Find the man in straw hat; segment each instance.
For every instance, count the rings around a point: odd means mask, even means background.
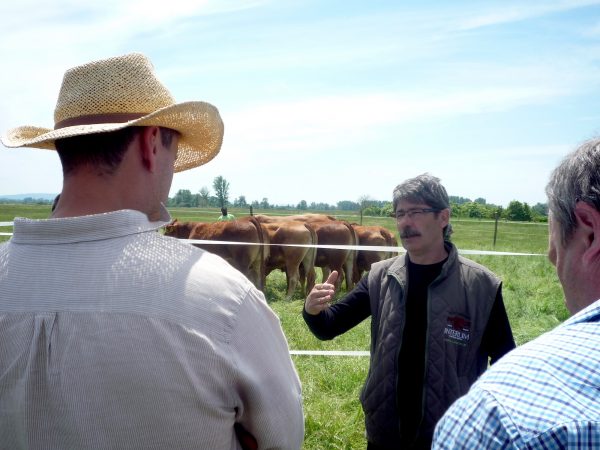
[[[438,449],[600,449],[600,139],[592,139],[565,157],[552,174],[546,189],[549,208],[549,260],[554,266],[564,292],[566,307],[573,316],[551,331],[509,353],[477,381],[468,394],[456,401],[437,425],[433,448]]]
[[[202,165],[219,153],[224,128],[216,107],[203,102],[176,103],[155,75],[151,63],[142,54],[130,54],[77,66],[65,73],[56,108],[54,130],[28,126],[12,129],[1,138],[4,146],[56,149],[63,167],[63,188],[51,220],[15,219],[13,239],[0,247],[0,448],[58,449],[73,448],[168,448],[235,449],[248,442],[259,448],[299,448],[303,438],[303,417],[300,385],[280,324],[260,291],[221,258],[156,232],[171,219],[164,206],[174,173]],[[236,439],[237,430],[245,430],[243,439]]]

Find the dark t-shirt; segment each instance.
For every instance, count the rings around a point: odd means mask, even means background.
[[[406,444],[403,448],[414,441],[421,418],[425,361],[426,334],[427,326],[427,307],[428,287],[431,283],[440,273],[445,260],[436,264],[424,265],[414,264],[407,256],[408,279],[406,307],[406,319],[398,363],[398,401],[400,417],[402,441]]]

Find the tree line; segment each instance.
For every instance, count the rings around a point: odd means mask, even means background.
[[[487,204],[484,198],[478,198],[473,201],[468,198],[449,196],[452,209],[452,216],[457,217],[484,219],[503,219],[513,221],[542,222],[547,222],[548,214],[548,207],[546,203],[538,203],[533,206],[527,204],[513,199],[505,209],[501,206],[492,204]]]
[[[296,209],[300,211],[310,210],[327,211],[358,211],[361,215],[372,216],[393,216],[394,212],[391,201],[373,200],[367,196],[361,197],[358,201],[342,200],[333,205],[326,203],[308,202],[302,199],[297,205],[287,204],[271,204],[267,197],[257,200],[248,201],[243,194],[230,201],[229,196],[230,183],[222,176],[217,176],[213,181],[213,195],[205,185],[195,195],[189,189],[180,189],[174,196],[169,198],[167,207],[213,207],[218,208],[232,206],[236,208],[277,209],[285,210]],[[546,203],[538,203],[533,206],[513,199],[506,208],[501,206],[487,203],[484,198],[471,199],[458,196],[449,196],[453,217],[461,218],[484,219],[496,220],[496,218],[510,221],[547,222],[548,208]]]
[[[17,204],[39,205],[51,205],[53,202],[53,200],[42,198],[26,197],[21,199],[5,198],[0,198],[0,204],[12,204],[19,203]]]
[[[187,189],[178,190],[174,197],[169,197],[167,207],[211,207],[218,208],[232,206],[236,208],[244,208],[284,210],[349,211],[358,212],[362,215],[387,217],[395,215],[390,201],[373,200],[368,197],[362,197],[356,201],[346,200],[340,201],[333,205],[326,203],[308,202],[302,199],[297,205],[287,204],[271,204],[266,196],[261,201],[255,200],[249,203],[243,195],[229,202],[229,182],[219,175],[213,182],[214,195],[204,186],[196,195]],[[534,207],[513,199],[506,208],[492,204],[488,204],[484,198],[471,199],[457,196],[449,196],[453,217],[458,218],[487,219],[491,220],[500,219],[513,221],[546,222],[548,215],[548,207],[546,203],[537,203]],[[0,198],[0,203],[48,204],[52,204],[52,200],[41,198],[28,197],[21,200]]]

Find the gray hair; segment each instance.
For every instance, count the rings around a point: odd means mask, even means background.
[[[546,191],[551,219],[559,225],[562,244],[566,245],[572,236],[577,224],[574,211],[577,202],[582,201],[600,211],[600,139],[596,138],[585,142],[563,159],[559,166],[555,168],[546,187]]]
[[[440,179],[427,173],[408,179],[396,186],[393,192],[393,207],[396,212],[400,200],[406,200],[415,203],[422,203],[428,205],[429,207],[441,210],[450,208],[449,198],[446,190],[440,182]],[[444,239],[449,240],[452,230],[449,223],[444,229]]]
[[[426,204],[432,208],[439,209],[444,209],[449,208],[449,199],[446,190],[440,183],[440,179],[427,173],[425,173],[413,178],[407,180],[396,186],[393,192],[393,205],[394,211],[398,208],[398,203],[402,200],[407,200],[416,203],[422,203]]]

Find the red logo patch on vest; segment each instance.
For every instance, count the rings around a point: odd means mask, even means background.
[[[470,320],[459,316],[449,316],[448,315],[444,332],[444,337],[446,341],[463,346],[467,345],[470,339],[470,330],[471,324]]]

